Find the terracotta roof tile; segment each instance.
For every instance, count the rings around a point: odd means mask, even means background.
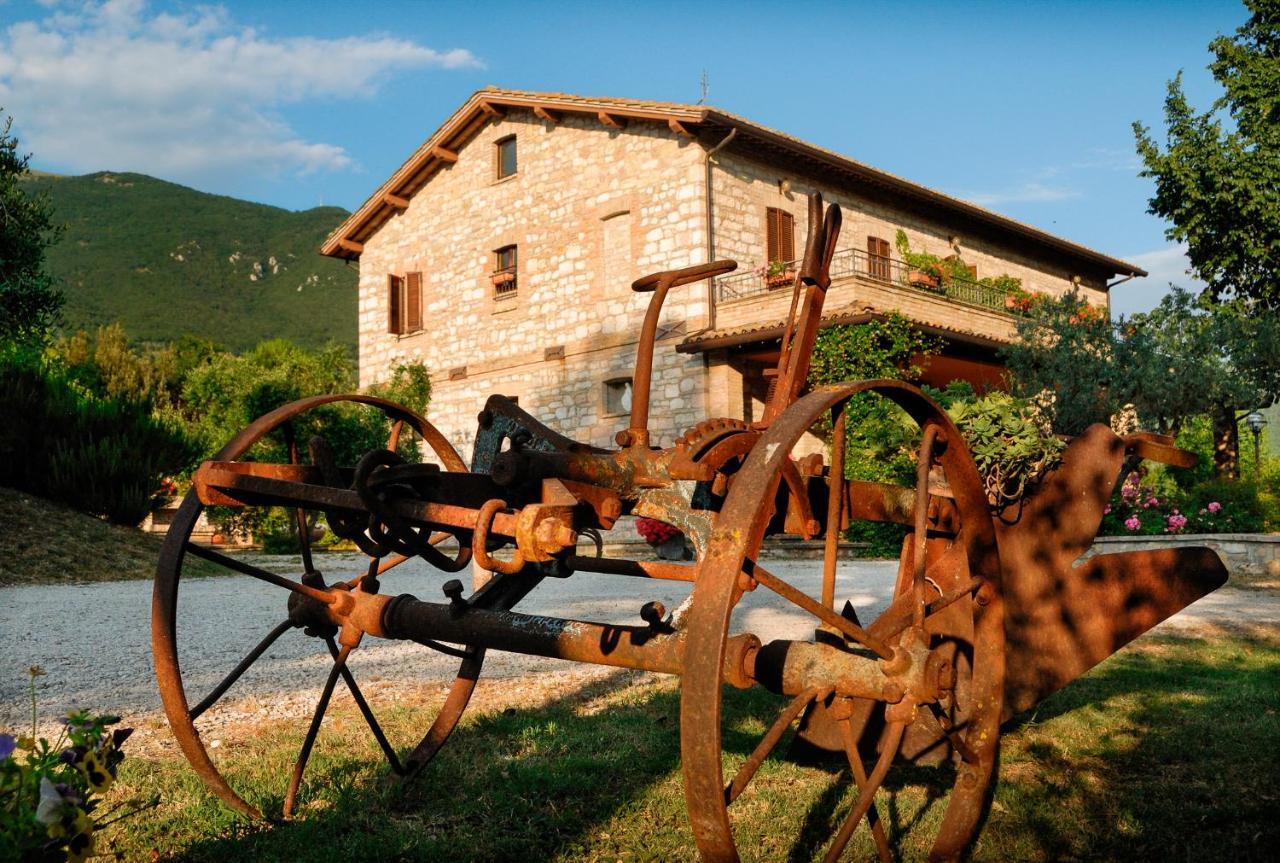
[[[537,104],[561,110],[604,111],[653,115],[693,123],[711,123],[740,129],[747,134],[814,157],[873,182],[962,213],[997,228],[1010,231],[1123,274],[1147,275],[1134,265],[979,206],[935,190],[796,137],[711,106],[614,97],[592,97],[572,94],[487,87],[477,91],[435,131],[377,191],[327,238],[321,249],[323,254],[345,257],[358,257],[358,252],[341,248],[342,240],[352,240],[386,213],[385,195],[403,193],[402,185],[415,177],[431,162],[433,150],[451,142],[451,137],[466,129],[485,103],[516,107]]]

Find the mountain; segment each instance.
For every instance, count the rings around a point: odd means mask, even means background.
[[[339,207],[320,207],[298,212],[202,192],[140,174],[102,172],[78,177],[34,173],[24,180],[33,192],[48,191],[55,210],[55,221],[66,224],[66,231],[47,256],[48,270],[59,279],[66,298],[64,314],[69,330],[88,329],[119,320],[132,339],[166,342],[187,333],[205,336],[235,351],[246,350],[265,338],[283,337],[312,348],[334,340],[354,351],[356,342],[357,270],[318,254],[321,241],[349,214]]]

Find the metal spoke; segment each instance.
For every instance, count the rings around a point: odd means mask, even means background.
[[[341,674],[356,703],[370,728],[372,733],[387,759],[393,772],[397,775],[402,775],[404,770],[393,748],[388,741],[376,718],[358,686],[350,669],[344,662],[340,667]],[[329,637],[325,641],[336,664],[341,653],[333,638]]]
[[[806,594],[769,572],[756,562],[749,559],[744,562],[744,571],[758,582],[826,623],[848,638],[859,643],[873,651],[883,659],[891,659],[894,653],[882,641],[831,609],[814,600]]]
[[[822,605],[828,608],[834,608],[834,598],[839,539],[842,520],[844,497],[844,470],[846,435],[846,403],[842,403],[835,413],[831,462],[828,474],[828,503],[824,542]]]
[[[334,665],[330,671],[313,715],[312,720],[295,764],[283,806],[283,815],[287,818],[292,816],[302,776],[316,739],[321,723],[331,699],[334,687],[350,653],[351,648],[344,646],[334,661]]]
[[[189,711],[190,719],[195,720],[218,701],[221,697],[258,658],[282,635],[294,626],[290,620],[285,620],[268,633],[207,696]]]
[[[861,793],[867,786],[867,775],[853,735],[852,724],[848,718],[838,723],[845,746],[848,760],[854,777],[855,783]],[[867,811],[867,818],[876,844],[878,857],[882,863],[892,863],[893,856],[885,835],[883,824],[873,800]]]
[[[872,774],[867,780],[865,787],[861,788],[858,800],[846,818],[824,858],[824,863],[835,863],[840,857],[852,836],[859,822],[873,804],[875,793],[883,782],[896,755],[906,727],[904,722],[889,723],[880,757]]]
[[[188,541],[185,545],[185,551],[194,555],[232,570],[303,595],[327,605],[333,603],[337,598],[330,593],[292,580]]]
[[[750,756],[743,764],[725,790],[725,805],[731,804],[741,793],[750,782],[763,762],[777,744],[785,732],[810,702],[823,699],[831,692],[831,688],[821,688],[815,687],[797,695],[782,712],[762,738]]]

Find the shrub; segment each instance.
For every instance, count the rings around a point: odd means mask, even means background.
[[[1053,435],[1043,415],[1031,402],[996,390],[979,398],[955,400],[948,407],[948,412],[964,437],[984,481],[989,503],[998,509],[1018,501],[1051,469],[1060,462],[1065,443]]]
[[[1262,531],[1265,526],[1264,511],[1257,487],[1253,482],[1230,482],[1213,479],[1196,484],[1189,491],[1179,487],[1164,471],[1150,471],[1144,466],[1125,476],[1105,511],[1099,534],[1109,536],[1232,533],[1252,533]]]
[[[150,404],[127,396],[98,397],[85,393],[73,383],[62,366],[29,353],[11,350],[0,353],[0,414],[7,418],[0,426],[0,485],[18,488],[120,524],[136,525],[147,514],[166,476],[184,469],[197,453],[183,431],[154,416]]]

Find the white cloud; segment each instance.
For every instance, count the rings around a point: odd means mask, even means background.
[[[1148,252],[1128,256],[1124,259],[1149,272],[1147,277],[1130,280],[1115,287],[1110,294],[1113,314],[1129,314],[1148,311],[1156,306],[1172,284],[1194,291],[1201,291],[1206,285],[1187,273],[1190,265],[1186,255],[1186,244],[1180,244]]]
[[[235,24],[225,7],[200,7],[196,12],[176,14],[150,10],[145,0],[110,0],[101,3],[53,4],[44,20],[16,22],[0,34],[0,103],[14,116],[25,145],[41,162],[74,171],[135,170],[181,180],[341,169],[352,165],[351,157],[338,145],[303,139],[277,113],[283,107],[312,101],[369,97],[388,76],[409,69],[455,69],[480,67],[480,60],[464,49],[439,51],[384,34],[341,38],[273,37]]]
[[[1042,202],[1052,202],[1079,197],[1081,192],[1058,186],[1049,185],[1039,181],[1030,181],[1006,190],[986,193],[978,193],[967,196],[968,200],[984,206],[992,206],[1013,203]]]

